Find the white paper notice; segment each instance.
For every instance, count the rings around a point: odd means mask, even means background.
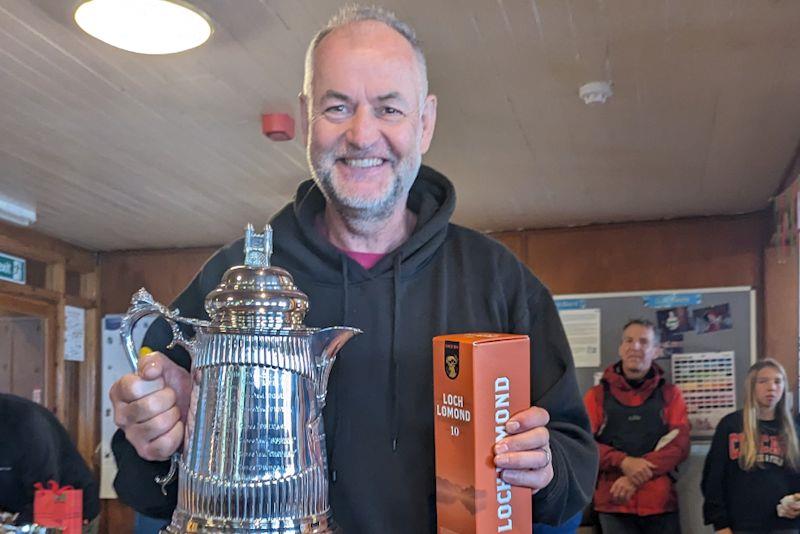
[[[85,309],[71,306],[65,306],[64,312],[65,316],[64,347],[64,359],[70,361],[84,361],[84,352],[85,348],[84,344],[85,330]]]
[[[576,367],[598,367],[600,363],[600,331],[601,309],[580,309],[578,310],[564,310],[559,312],[575,362]]]

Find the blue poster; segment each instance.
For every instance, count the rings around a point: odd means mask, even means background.
[[[573,310],[586,309],[586,303],[585,299],[557,299],[555,301],[558,311]]]
[[[644,296],[643,299],[645,307],[660,309],[667,308],[672,308],[698,305],[702,303],[702,295],[699,293],[682,293],[678,294],[675,293],[671,294],[664,294]]]

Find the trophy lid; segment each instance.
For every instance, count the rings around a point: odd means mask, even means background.
[[[245,264],[232,267],[225,272],[219,285],[206,296],[205,307],[211,319],[211,326],[227,329],[306,329],[303,320],[308,308],[308,297],[296,287],[290,273],[284,269],[270,265],[272,250],[272,228],[267,224],[263,234],[256,234],[252,225],[248,224],[245,234]]]

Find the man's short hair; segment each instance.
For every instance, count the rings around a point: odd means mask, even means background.
[[[310,95],[313,73],[314,54],[323,38],[336,29],[351,23],[362,21],[374,21],[383,23],[396,31],[408,41],[417,56],[423,90],[422,91],[422,98],[427,97],[428,89],[426,60],[422,49],[414,30],[411,26],[397,18],[394,13],[384,8],[376,6],[361,6],[357,4],[348,4],[340,9],[338,13],[332,17],[324,27],[315,34],[310,43],[306,53],[303,91],[304,95]]]
[[[648,319],[642,318],[635,318],[630,320],[623,326],[622,331],[623,333],[629,326],[633,325],[637,325],[648,328],[652,329],[654,342],[657,345],[660,341],[660,333],[658,329],[654,323]]]

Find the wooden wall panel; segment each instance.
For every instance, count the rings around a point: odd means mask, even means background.
[[[13,371],[12,348],[12,323],[4,318],[0,322],[0,392],[5,393],[12,393],[12,381],[11,376]]]
[[[554,293],[575,293],[745,285],[760,287],[762,283],[762,253],[765,242],[767,214],[758,213],[741,216],[685,219],[671,221],[599,225],[561,229],[531,230],[491,234],[521,258]],[[159,300],[167,302],[174,298],[216,248],[101,253],[102,286],[101,313],[118,313],[126,311],[131,294],[144,285]]]
[[[207,248],[180,249],[151,251],[131,251],[104,253],[100,255],[101,285],[102,289],[101,304],[101,315],[112,313],[124,313],[129,306],[131,295],[141,287],[145,287],[157,300],[165,304],[170,303],[191,280],[193,276],[217,248]]]
[[[746,285],[757,287],[762,283],[761,255],[765,243],[766,215],[760,213],[742,216],[687,219],[670,221],[589,226],[578,228],[524,231],[524,261],[554,293],[581,293]]]
[[[800,332],[798,332],[798,318],[800,314],[798,307],[798,254],[797,247],[776,248],[771,246],[764,251],[765,284],[764,289],[764,346],[763,355],[772,357],[780,361],[785,368],[789,379],[789,389],[794,395],[795,410],[798,405],[798,349]]]
[[[491,234],[493,238],[497,239],[507,247],[520,259],[524,261],[525,259],[525,246],[526,236],[531,232],[519,231],[513,232],[500,232]]]
[[[79,400],[81,395],[80,388],[80,378],[81,370],[84,366],[84,362],[70,361],[63,361],[63,371],[64,391],[69,393],[66,403],[64,424],[73,443],[77,448],[78,443],[79,427],[79,414],[80,404]],[[92,457],[85,458],[90,468],[93,464]]]
[[[101,386],[100,381],[100,315],[98,307],[100,287],[99,282],[99,269],[91,272],[80,274],[77,278],[76,292],[81,298],[90,300],[96,304],[86,310],[85,331],[85,358],[82,371],[79,375],[77,386],[79,393],[78,428],[77,442],[78,450],[84,458],[91,458],[93,462],[92,468],[99,474],[100,462],[100,455],[95,453],[98,444],[101,440],[100,407],[100,396],[104,393],[99,391]],[[69,291],[69,276],[67,286]]]

